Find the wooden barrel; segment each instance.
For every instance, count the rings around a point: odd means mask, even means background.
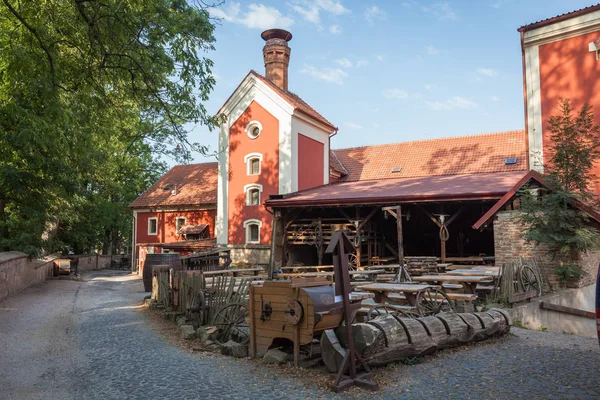
[[[152,292],[152,270],[153,266],[162,265],[168,265],[175,269],[181,269],[180,255],[176,253],[161,253],[157,254],[147,254],[144,264],[142,273],[145,292]]]

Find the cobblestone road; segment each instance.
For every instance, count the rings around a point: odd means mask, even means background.
[[[441,353],[416,366],[399,366],[377,370],[384,387],[375,393],[354,390],[337,397],[304,379],[300,380],[285,372],[273,377],[273,369],[253,362],[203,354],[190,354],[174,346],[148,326],[149,320],[139,307],[144,296],[141,280],[113,272],[97,272],[86,275],[84,282],[66,281],[50,281],[27,290],[0,303],[0,399],[144,399],[223,398],[230,399],[337,398],[352,397],[356,398],[457,399],[600,399],[600,353],[597,340],[564,335],[515,329],[511,335],[499,341]]]

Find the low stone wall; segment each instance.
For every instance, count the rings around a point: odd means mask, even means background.
[[[269,263],[271,250],[269,245],[232,245],[229,246],[231,250],[230,255],[233,264],[240,263],[245,263],[253,265],[268,265]]]
[[[595,294],[596,284],[581,288],[564,290],[554,294],[547,295],[541,298],[536,298],[525,304],[516,307],[508,311],[515,324],[521,324],[528,329],[539,330],[544,329],[552,332],[573,334],[578,336],[597,337],[596,326],[596,319],[589,318],[540,308],[540,301],[586,311],[595,312]]]
[[[560,287],[560,283],[558,278],[555,274],[554,269],[559,263],[553,259],[551,251],[547,245],[536,245],[532,243],[526,243],[521,236],[524,230],[523,226],[518,219],[518,211],[503,211],[497,213],[493,223],[495,252],[495,261],[496,265],[501,265],[506,263],[518,261],[520,257],[527,258],[537,258],[541,263],[550,284],[554,288]],[[577,282],[569,282],[567,286],[576,288],[587,286],[593,284],[596,279],[598,266],[600,261],[600,252],[581,253],[579,259],[579,264],[585,272],[584,276]]]
[[[123,256],[117,255],[118,256],[102,255],[75,255],[73,256],[69,256],[69,258],[77,258],[79,262],[78,265],[78,272],[100,269],[106,269],[110,268],[111,263],[111,259],[114,257],[115,260],[119,260]]]
[[[52,271],[53,261],[29,260],[26,254],[18,252],[4,252],[0,254],[0,299],[16,293],[30,286],[41,282],[52,275]]]

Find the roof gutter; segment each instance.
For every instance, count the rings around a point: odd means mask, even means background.
[[[491,193],[467,194],[459,196],[449,197],[445,195],[426,196],[428,195],[393,198],[389,197],[353,198],[343,199],[337,200],[333,199],[296,201],[292,199],[288,200],[267,200],[265,204],[268,207],[276,208],[281,207],[307,207],[359,205],[374,205],[379,204],[383,205],[388,204],[422,202],[447,201],[480,200],[497,200],[503,197],[506,192],[489,192]]]

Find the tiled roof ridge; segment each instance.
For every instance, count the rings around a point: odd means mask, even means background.
[[[462,176],[470,175],[491,174],[499,173],[516,172],[514,171],[478,171],[480,172],[457,173],[446,173],[415,175],[404,177],[383,177],[367,179],[354,179],[348,178],[341,180],[337,182],[331,183],[333,185],[346,182],[363,182],[389,180],[403,180],[424,178],[431,177],[439,177]]]
[[[406,144],[428,142],[442,140],[448,140],[468,138],[474,137],[493,136],[507,135],[513,133],[519,133],[524,135],[525,131],[524,128],[520,130],[514,130],[498,132],[481,133],[477,134],[446,137],[433,138],[414,140],[413,141],[399,142],[358,146],[346,148],[332,149],[333,152],[342,151],[369,148],[380,147],[384,147],[394,145]],[[336,156],[337,159],[337,153]]]
[[[526,31],[535,28],[547,25],[554,22],[559,22],[559,21],[598,10],[600,10],[600,3],[598,3],[593,5],[576,10],[561,14],[534,22],[529,24],[524,25],[519,28],[518,27],[518,31]]]
[[[178,167],[185,167],[204,166],[210,166],[211,164],[215,164],[213,165],[218,166],[218,161],[212,161],[210,162],[195,163],[187,164],[180,164],[174,165],[171,169]]]

